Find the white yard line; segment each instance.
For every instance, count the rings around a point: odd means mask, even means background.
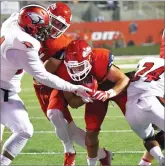
[[[104,118],[113,119],[121,119],[126,117],[123,116],[107,116]],[[47,118],[45,117],[30,117],[30,119],[39,120],[47,120]],[[73,119],[84,119],[84,116],[72,116]]]
[[[39,106],[29,106],[25,105],[27,109],[34,109],[38,108],[41,109],[41,107]],[[114,108],[118,106],[113,105],[115,106],[113,106],[110,102],[108,108],[110,108],[114,107]],[[80,107],[79,109],[84,109],[84,107]],[[32,100],[32,102],[33,102],[33,101]]]
[[[134,131],[131,130],[103,130],[99,132],[103,133],[129,133]],[[34,134],[53,134],[56,132],[54,131],[34,131]],[[3,133],[12,133],[8,131],[6,132]]]
[[[135,59],[141,59],[145,57],[159,57],[159,55],[135,55],[133,56],[126,55],[122,56],[115,56],[114,58],[115,62],[117,60],[124,60],[124,62],[127,58],[128,60],[132,59],[134,60]]]
[[[137,67],[137,64],[120,64],[122,65],[116,65],[120,68],[125,69],[133,69]]]
[[[23,152],[19,154],[23,155],[61,155],[65,153],[62,152]],[[145,152],[143,151],[117,151],[112,153],[116,154],[141,154]],[[78,154],[86,154],[86,152],[75,152]]]

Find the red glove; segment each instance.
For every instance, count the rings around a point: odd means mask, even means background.
[[[90,96],[93,96],[95,92],[96,92],[98,87],[98,83],[96,79],[91,75],[90,76],[86,76],[88,77],[83,81],[82,85],[91,89],[92,91],[93,92],[88,92]]]
[[[103,101],[103,102],[112,97],[116,96],[116,91],[112,89],[111,89],[107,91],[100,91],[100,90],[95,92],[92,96],[95,100],[99,100]]]

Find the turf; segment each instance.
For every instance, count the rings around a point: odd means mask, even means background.
[[[33,125],[34,127],[34,134],[25,147],[20,155],[16,158],[12,164],[13,165],[62,165],[63,159],[63,148],[61,143],[54,133],[54,129],[50,122],[46,119],[41,111],[37,100],[34,93],[32,86],[32,78],[26,74],[23,79],[22,84],[22,91],[20,95],[23,100],[24,101]],[[144,150],[143,143],[131,130],[120,110],[115,104],[114,108],[110,102],[107,115],[103,123],[102,127],[102,131],[99,136],[100,140],[100,146],[109,149],[115,153],[114,159],[112,163],[114,166],[121,165],[129,166],[130,165],[137,165],[141,157]],[[74,110],[70,109],[73,116],[76,124],[83,129],[85,128],[84,117],[84,110],[83,112],[84,107]],[[86,158],[86,151],[79,146],[75,145],[76,153],[77,151],[76,165],[87,165]],[[4,141],[12,134],[6,128],[4,136]],[[128,69],[126,71],[130,71],[133,69]],[[156,164],[155,160],[153,165],[157,165]]]

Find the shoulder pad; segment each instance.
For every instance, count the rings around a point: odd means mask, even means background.
[[[30,51],[34,50],[38,52],[41,46],[40,42],[28,34],[25,33],[25,32],[21,32],[23,33],[19,34],[19,36],[15,37],[14,41],[13,42],[13,48],[25,51]]]

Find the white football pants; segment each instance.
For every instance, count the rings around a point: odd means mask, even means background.
[[[26,110],[22,101],[18,95],[19,94],[15,94],[11,96],[9,94],[9,100],[8,102],[4,102],[4,93],[1,89],[0,92],[0,102],[1,108],[0,106],[1,120],[1,124],[3,124],[3,125],[11,130],[12,134],[5,143],[2,149],[6,151],[14,157],[16,157],[20,152],[23,148],[30,137],[32,137],[33,133],[33,127],[29,119],[28,114]]]
[[[164,111],[164,107],[161,103],[156,96],[144,97],[138,97],[138,96],[132,99],[128,99],[127,103],[126,104],[126,118],[131,127],[137,134],[137,135],[143,139],[153,136],[154,132],[152,125],[153,124],[155,125],[162,130],[165,131],[165,120],[164,115],[165,117]]]

